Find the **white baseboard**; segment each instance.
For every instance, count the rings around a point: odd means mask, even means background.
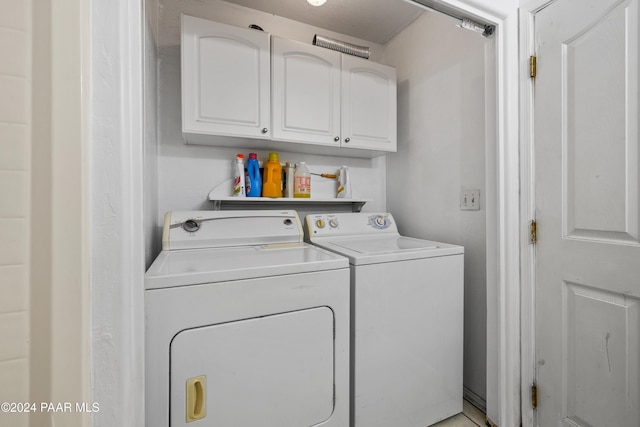
[[[484,413],[486,413],[486,400],[473,391],[466,387],[463,387],[463,398],[473,405],[479,409]]]

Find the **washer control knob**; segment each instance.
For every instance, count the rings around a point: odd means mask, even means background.
[[[373,220],[373,224],[375,228],[382,229],[386,228],[390,225],[389,224],[386,217],[379,215],[380,216],[376,216]]]
[[[337,219],[331,219],[329,222],[330,227],[335,228],[337,228],[339,224]]]
[[[195,220],[191,219],[186,221],[182,224],[182,228],[187,232],[192,233],[198,231],[200,227],[200,224]]]
[[[317,220],[316,221],[316,226],[321,229],[325,227],[325,223],[323,219],[319,219]]]

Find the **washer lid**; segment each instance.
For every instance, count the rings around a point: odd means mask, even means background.
[[[432,249],[438,248],[437,243],[429,241],[420,240],[399,236],[392,236],[388,237],[378,237],[354,239],[337,242],[334,242],[336,246],[352,251],[358,252],[364,254],[371,254],[394,253],[399,252]]]
[[[331,270],[349,267],[347,259],[334,253],[303,243],[281,244],[181,250],[162,251],[145,274],[145,289],[153,289],[221,282],[293,274]]]
[[[393,234],[385,236],[354,236],[330,239],[324,238],[317,238],[312,240],[313,244],[319,246],[348,257],[352,265],[359,265],[399,261],[434,257],[461,254],[465,252],[463,247],[433,241],[418,239]]]

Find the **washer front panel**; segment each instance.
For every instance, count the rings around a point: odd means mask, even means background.
[[[354,340],[353,387],[354,402],[352,409],[355,420],[354,427],[424,427],[454,415],[462,411],[463,323],[463,255],[449,256],[353,267],[353,300],[354,314],[352,327]]]

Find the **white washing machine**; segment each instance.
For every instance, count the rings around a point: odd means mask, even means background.
[[[151,427],[182,426],[345,427],[349,419],[349,269],[347,259],[303,242],[302,225],[295,211],[212,211],[208,212],[172,212],[165,216],[162,251],[146,273],[145,283],[146,327],[146,426]]]
[[[351,273],[351,425],[357,427],[426,427],[462,411],[463,327],[463,247],[401,236],[391,214],[340,213],[336,214],[316,214],[306,216],[305,227],[307,238],[313,244],[349,258]]]

